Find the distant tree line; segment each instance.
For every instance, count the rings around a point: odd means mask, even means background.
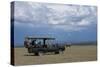
[[[72,45],[97,45],[97,41],[93,42],[85,42],[75,43],[70,44]]]

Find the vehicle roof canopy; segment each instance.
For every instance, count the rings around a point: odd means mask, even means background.
[[[48,40],[55,40],[55,38],[51,37],[43,36],[45,37],[38,37],[34,36],[36,37],[32,36],[27,36],[29,37],[24,37],[28,39],[34,39],[32,40],[36,39],[34,40],[39,39],[45,40],[43,39]]]

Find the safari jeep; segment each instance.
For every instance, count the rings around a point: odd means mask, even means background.
[[[25,38],[24,45],[28,49],[28,53],[34,53],[35,55],[40,56],[43,55],[44,53],[53,52],[55,54],[63,53],[63,51],[65,50],[65,46],[61,46],[56,44],[51,44],[51,45],[46,44],[46,42],[47,40],[55,40],[55,38],[50,38],[50,37],[27,37]],[[39,41],[40,40],[40,42],[37,43],[37,41]],[[42,41],[42,42],[41,42]]]

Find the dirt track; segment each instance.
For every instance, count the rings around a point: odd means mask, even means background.
[[[96,46],[92,45],[93,46],[71,46],[71,48],[67,48],[65,52],[64,50],[64,54],[56,54],[58,55],[50,54],[46,54],[42,56],[35,56],[32,54],[29,55],[26,48],[15,48],[15,65],[27,65],[40,64],[44,64],[59,63],[73,62],[88,61],[93,61],[97,60],[97,50]]]

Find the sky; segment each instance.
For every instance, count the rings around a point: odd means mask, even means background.
[[[67,4],[63,4],[47,3],[32,2],[16,1],[14,3],[14,40],[15,44],[23,44],[23,43],[25,36],[50,36],[56,38],[55,42],[64,43],[68,42],[66,43],[83,42],[92,41],[96,41],[97,37],[97,7],[95,6],[81,5]],[[11,19],[13,19],[12,17]]]

